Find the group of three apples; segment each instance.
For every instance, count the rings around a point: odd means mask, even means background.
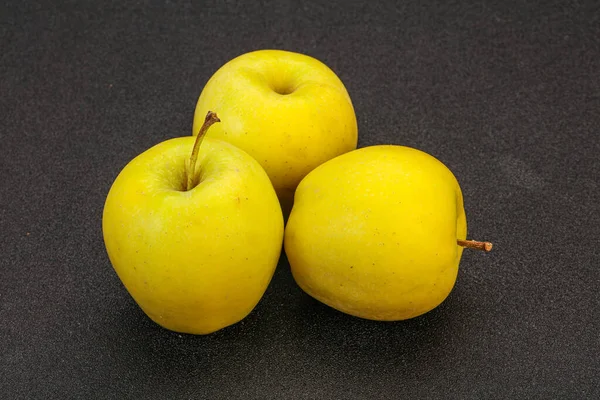
[[[334,308],[356,316],[378,320],[401,320],[422,314],[441,304],[453,287],[463,246],[490,246],[482,243],[465,241],[466,224],[461,191],[453,174],[438,160],[418,150],[400,146],[374,146],[357,150],[357,123],[352,102],[342,82],[330,68],[312,57],[287,51],[266,50],[247,53],[228,62],[211,77],[199,97],[194,116],[193,135],[167,140],[142,153],[124,167],[109,190],[103,213],[103,233],[108,256],[119,278],[136,302],[151,319],[169,330],[205,335],[235,323],[247,316],[261,299],[273,275],[284,242],[294,279],[305,292]],[[284,229],[284,217],[290,210],[289,219]]]

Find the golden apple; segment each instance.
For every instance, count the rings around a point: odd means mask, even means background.
[[[224,121],[212,129],[209,136],[227,141],[244,150],[258,161],[267,172],[285,209],[290,206],[296,186],[306,174],[322,163],[334,157],[355,149],[357,145],[357,123],[351,99],[342,82],[332,70],[316,59],[306,55],[280,50],[261,50],[244,54],[223,65],[210,79],[199,96],[194,115],[193,134],[197,134],[208,110],[215,110]]]
[[[323,164],[307,175],[297,188],[293,208],[286,227],[284,244],[294,278],[300,287],[311,296],[332,307],[346,313],[367,319],[392,321],[407,319],[423,314],[439,305],[449,294],[455,283],[463,246],[491,248],[489,243],[464,241],[467,230],[462,194],[458,183],[451,171],[435,158],[419,150],[400,146],[382,145],[363,148],[340,156]]]
[[[135,301],[152,320],[170,330],[186,333],[207,334],[240,321],[254,308],[266,290],[278,262],[283,238],[283,218],[276,194],[266,173],[252,157],[229,143],[207,137],[200,146],[203,134],[197,140],[190,136],[168,140],[155,146],[133,159],[120,173],[112,185],[106,200],[103,215],[103,234],[107,252],[115,271]],[[209,113],[203,132],[218,119]]]

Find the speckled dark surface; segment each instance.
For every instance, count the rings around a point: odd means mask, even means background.
[[[373,4],[335,1],[298,5],[294,2],[238,4],[232,1],[211,1],[201,7],[187,2],[64,2],[59,6],[44,2],[6,2],[0,6],[0,391],[2,399],[141,398],[273,399],[424,398],[478,399],[485,398],[600,398],[599,252],[600,222],[600,10],[591,2],[507,2],[428,1],[394,6],[392,2]],[[244,322],[203,338],[170,333],[153,324],[132,301],[111,268],[104,249],[101,230],[102,205],[111,183],[123,166],[138,153],[167,138],[190,134],[194,104],[206,80],[220,65],[239,54],[259,48],[280,48],[303,52],[321,59],[339,74],[351,94],[359,122],[360,146],[382,143],[408,144],[435,155],[453,170],[463,187],[471,237],[495,241],[493,253],[465,252],[455,290],[439,308],[419,318],[402,323],[375,323],[346,316],[312,300],[295,285],[284,257],[262,302]]]

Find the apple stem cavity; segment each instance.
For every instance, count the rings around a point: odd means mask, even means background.
[[[196,179],[196,164],[198,156],[200,146],[205,136],[208,129],[215,123],[220,122],[220,120],[215,112],[208,111],[203,124],[199,131],[195,141],[191,156],[190,157],[186,173],[187,179],[186,191],[192,190],[195,185]]]
[[[493,246],[494,245],[490,242],[485,242],[470,240],[464,240],[458,239],[457,242],[458,245],[467,248],[481,250],[487,252],[491,251]]]

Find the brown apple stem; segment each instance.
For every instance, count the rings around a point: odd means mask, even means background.
[[[491,251],[493,246],[493,244],[489,242],[485,242],[470,240],[464,240],[458,239],[457,242],[458,245],[467,248],[481,250],[487,252]]]
[[[194,187],[194,183],[196,179],[195,173],[196,169],[196,164],[198,156],[200,146],[203,140],[208,129],[215,123],[220,121],[216,113],[208,111],[203,124],[199,131],[195,141],[191,156],[190,157],[187,172],[186,170],[187,179],[187,183],[186,187],[188,191]]]

